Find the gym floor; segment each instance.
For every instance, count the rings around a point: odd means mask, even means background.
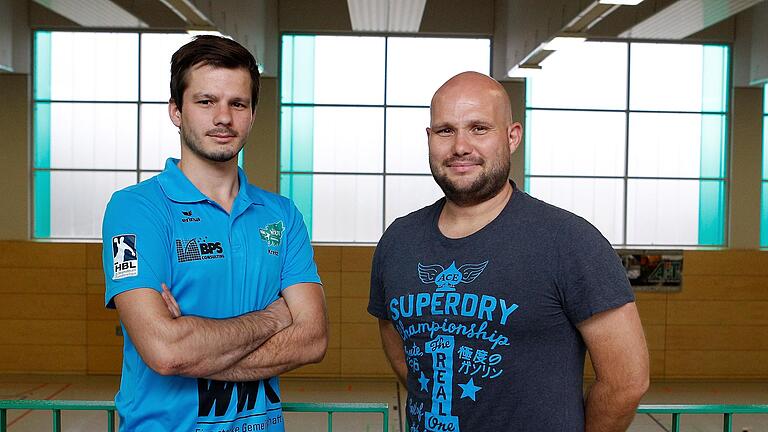
[[[285,378],[280,381],[283,400],[289,402],[382,402],[389,404],[390,432],[404,432],[403,406],[406,398],[405,390],[394,381],[378,380],[330,380]],[[119,383],[119,376],[24,375],[0,375],[0,399],[112,400]],[[642,404],[768,404],[768,382],[654,382],[643,400]],[[14,410],[8,412],[8,432],[38,432],[51,430],[51,412]],[[106,430],[106,415],[102,412],[62,412],[62,425],[65,432],[94,432]],[[340,413],[334,415],[334,431],[381,431],[381,416],[376,414],[350,414]],[[326,432],[326,415],[321,413],[286,413],[286,431]],[[682,417],[681,431],[722,432],[722,416],[708,415],[688,415]],[[637,416],[629,431],[634,432],[662,432],[671,430],[671,415],[642,415]],[[735,432],[757,432],[768,431],[768,414],[762,415],[735,415],[733,423]]]

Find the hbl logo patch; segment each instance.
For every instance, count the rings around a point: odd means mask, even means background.
[[[121,234],[112,238],[113,272],[113,281],[127,277],[138,276],[138,264],[136,244],[136,235],[132,234]]]

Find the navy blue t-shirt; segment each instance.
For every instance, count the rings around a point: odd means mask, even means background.
[[[380,319],[391,320],[403,340],[408,372],[408,398],[406,410],[412,431],[584,431],[584,410],[582,389],[585,345],[575,325],[595,314],[635,301],[621,261],[607,240],[584,219],[515,190],[499,216],[476,233],[460,239],[449,239],[440,232],[437,224],[445,199],[395,221],[387,230],[378,245],[373,259],[369,312]]]

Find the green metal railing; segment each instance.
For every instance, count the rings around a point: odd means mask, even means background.
[[[46,410],[51,411],[53,432],[61,432],[61,411],[106,411],[107,415],[107,431],[114,432],[115,428],[115,417],[116,409],[113,401],[79,401],[57,400],[0,400],[0,432],[7,432],[7,410]]]
[[[732,432],[733,414],[768,414],[768,405],[640,405],[636,412],[640,414],[672,414],[672,430],[669,432],[680,432],[681,416],[685,414],[700,414],[723,415],[723,432]]]
[[[105,411],[107,415],[107,428],[108,432],[114,432],[116,409],[113,401],[78,401],[56,400],[0,400],[0,432],[7,432],[7,410],[44,410],[51,411],[53,432],[61,432],[61,411]],[[768,414],[768,405],[640,405],[637,410],[637,414],[672,414],[672,432],[680,432],[682,415],[700,414],[723,415],[723,432],[732,432],[733,416],[737,414]],[[333,431],[333,413],[381,413],[383,431],[389,431],[389,418],[388,405],[383,403],[283,403],[283,412],[327,413],[327,427],[329,432]]]
[[[107,432],[115,432],[115,417],[116,409],[113,401],[78,401],[56,400],[0,400],[0,432],[7,432],[7,410],[44,410],[51,411],[52,417],[52,432],[61,432],[61,411],[107,411]],[[388,431],[389,425],[389,419],[388,404],[382,403],[282,403],[283,412],[323,412],[327,413],[327,421],[328,431],[331,432],[333,427],[333,413],[380,413],[383,417],[382,424],[384,432]]]

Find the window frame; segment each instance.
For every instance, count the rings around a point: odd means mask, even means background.
[[[610,244],[614,249],[627,251],[648,250],[672,250],[693,249],[706,250],[727,248],[729,244],[730,174],[730,157],[732,114],[733,56],[733,44],[728,42],[709,41],[705,42],[638,39],[616,39],[595,37],[587,39],[587,42],[613,42],[626,44],[627,56],[626,87],[626,101],[623,109],[568,108],[532,107],[528,105],[528,88],[530,84],[526,78],[525,113],[526,123],[531,111],[590,112],[623,113],[625,117],[624,152],[624,176],[555,175],[529,174],[530,135],[526,129],[524,148],[526,159],[524,177],[524,189],[529,191],[529,178],[592,179],[602,179],[623,180],[623,192],[622,243]],[[727,51],[727,78],[725,84],[725,111],[688,111],[666,110],[643,110],[631,109],[631,86],[632,44],[657,44],[711,46],[725,47]],[[630,180],[717,181],[723,184],[722,233],[722,243],[715,245],[689,244],[637,244],[627,243],[628,225],[628,192]],[[677,114],[702,115],[718,115],[723,117],[723,153],[724,177],[674,177],[652,176],[629,176],[630,115],[635,113],[646,114]]]
[[[424,109],[430,109],[429,105],[393,105],[387,104],[388,62],[388,48],[389,38],[457,39],[486,39],[489,44],[489,60],[488,69],[489,73],[493,73],[494,49],[493,35],[423,34],[373,32],[361,34],[356,33],[310,32],[285,31],[280,33],[278,45],[278,142],[277,157],[278,193],[283,194],[280,178],[284,175],[295,175],[376,176],[382,178],[382,223],[381,230],[382,236],[387,227],[387,176],[417,177],[433,179],[431,173],[387,172],[387,108]],[[282,81],[284,77],[283,64],[283,39],[287,36],[328,36],[351,37],[384,37],[384,71],[383,104],[350,104],[306,103],[283,103],[283,88]],[[383,120],[382,172],[364,172],[304,171],[283,171],[281,164],[282,146],[280,138],[283,132],[282,107],[310,107],[357,108],[379,108],[383,110]],[[370,246],[378,243],[378,239],[374,242],[352,241],[317,241],[312,239],[312,223],[306,223],[312,245],[347,245]],[[304,215],[305,221],[311,220],[312,215]]]

